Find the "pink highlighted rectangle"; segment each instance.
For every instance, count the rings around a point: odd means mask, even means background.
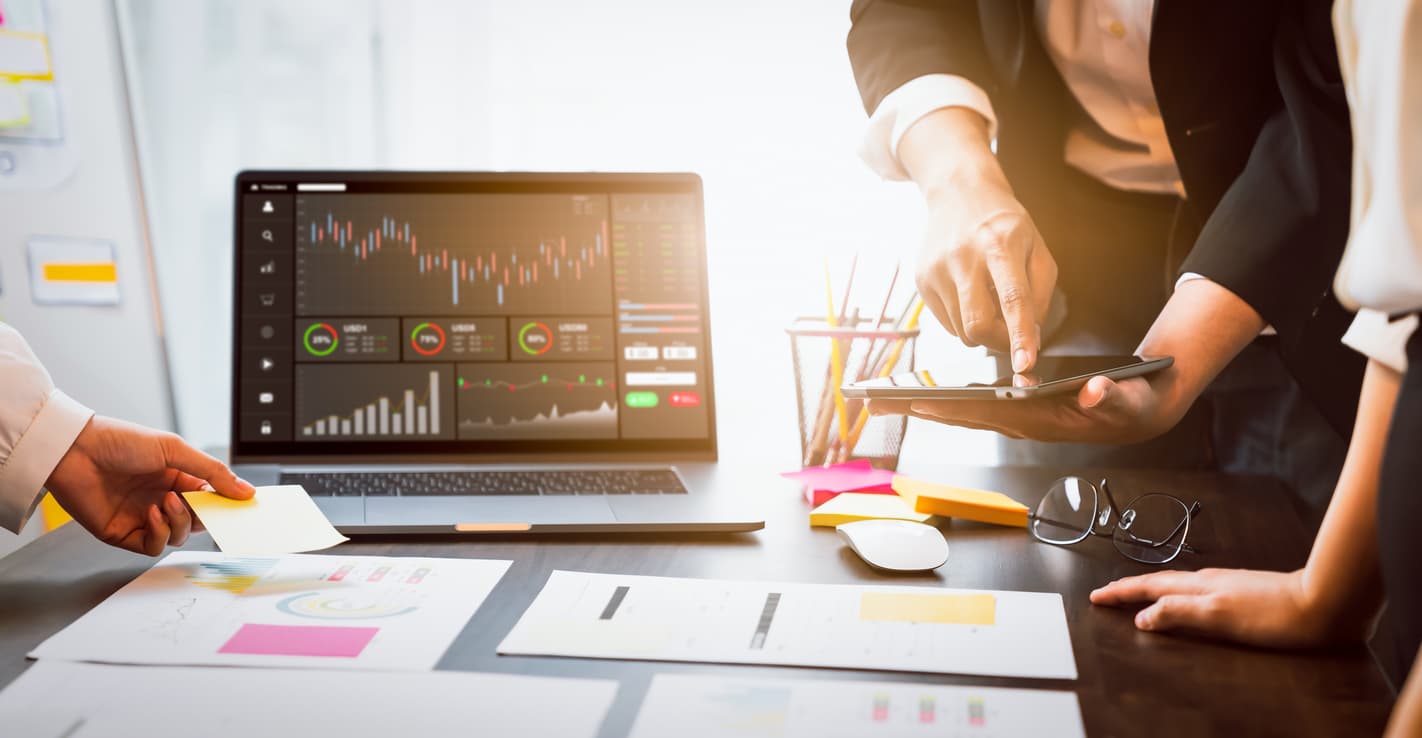
[[[274,655],[352,658],[358,657],[378,631],[377,627],[330,626],[305,626],[245,624],[219,649],[219,653],[257,655]]]

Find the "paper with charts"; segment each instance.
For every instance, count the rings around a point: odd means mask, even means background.
[[[149,738],[251,738],[259,736],[340,736],[344,738],[477,735],[483,738],[524,738],[529,736],[596,737],[618,688],[615,681],[436,671],[407,673],[210,668],[206,667],[129,666],[43,661],[32,666],[0,694],[0,725],[6,738],[112,738],[119,735]],[[551,699],[556,700],[557,709],[547,709]]]
[[[1072,738],[1085,736],[1077,698],[1073,692],[828,679],[814,680],[778,680],[727,678],[719,676],[657,674],[653,679],[628,738],[715,738],[731,735],[753,738],[903,738],[951,736],[1048,736]]]
[[[510,561],[423,558],[306,555],[247,557],[205,552],[174,552],[32,652],[30,657],[133,664],[170,664],[416,670],[432,668],[509,567]]]
[[[1077,673],[1062,601],[1058,594],[894,586],[830,585],[705,580],[556,571],[499,648],[501,654],[538,655],[727,663],[750,663],[1042,678],[1076,679]]]

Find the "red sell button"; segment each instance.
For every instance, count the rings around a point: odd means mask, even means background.
[[[693,392],[674,392],[670,394],[669,403],[674,407],[696,407],[700,405],[701,401],[699,393]]]

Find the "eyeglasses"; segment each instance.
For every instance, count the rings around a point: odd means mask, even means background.
[[[1188,506],[1182,500],[1166,494],[1150,493],[1139,496],[1123,509],[1117,505],[1104,478],[1098,486],[1083,478],[1068,476],[1055,481],[1029,519],[1029,531],[1039,540],[1054,545],[1072,545],[1092,535],[1112,538],[1116,548],[1127,558],[1146,564],[1165,564],[1175,559],[1181,551],[1196,552],[1186,544],[1190,522],[1202,507],[1198,501]]]

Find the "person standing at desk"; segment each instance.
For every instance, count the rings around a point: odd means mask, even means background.
[[[233,499],[249,499],[256,491],[218,460],[191,447],[178,436],[99,416],[58,389],[18,331],[0,322],[0,506],[0,526],[17,533],[32,514],[46,487],[81,526],[107,544],[155,557],[169,545],[183,545],[191,531],[202,528],[177,492],[209,488]]]
[[[1422,74],[1422,1],[1376,3],[1339,0],[1334,13],[1355,129],[1352,233],[1335,282],[1338,294],[1360,312],[1344,340],[1371,358],[1344,472],[1306,566],[1292,573],[1232,570],[1165,572],[1121,579],[1091,593],[1092,602],[1105,605],[1150,604],[1134,616],[1137,627],[1152,631],[1192,631],[1265,647],[1301,647],[1366,638],[1385,595],[1395,654],[1379,653],[1383,664],[1399,663],[1404,682],[1388,728],[1389,736],[1422,736],[1422,577],[1417,568],[1422,559],[1422,330],[1417,330],[1422,305]]]
[[[1080,396],[1050,403],[913,403],[913,414],[1055,444],[1005,444],[1008,463],[1203,466],[1279,477],[1321,510],[1337,478],[1363,363],[1337,344],[1349,318],[1328,289],[1347,233],[1349,131],[1326,0],[1235,3],[1218,0],[855,0],[847,46],[870,122],[862,156],[882,176],[916,181],[929,208],[917,279],[921,294],[942,325],[970,345],[986,345],[1008,356],[1015,372],[1030,370],[1044,342],[1057,353],[1144,353],[1175,356],[1175,367],[1147,379],[1093,382]],[[1136,444],[1178,426],[1177,432],[1150,446],[1117,449],[1062,443]],[[1209,385],[1209,416],[1185,413]],[[1053,301],[1063,293],[1066,318],[1057,328]],[[906,406],[875,402],[878,411],[909,411]]]

